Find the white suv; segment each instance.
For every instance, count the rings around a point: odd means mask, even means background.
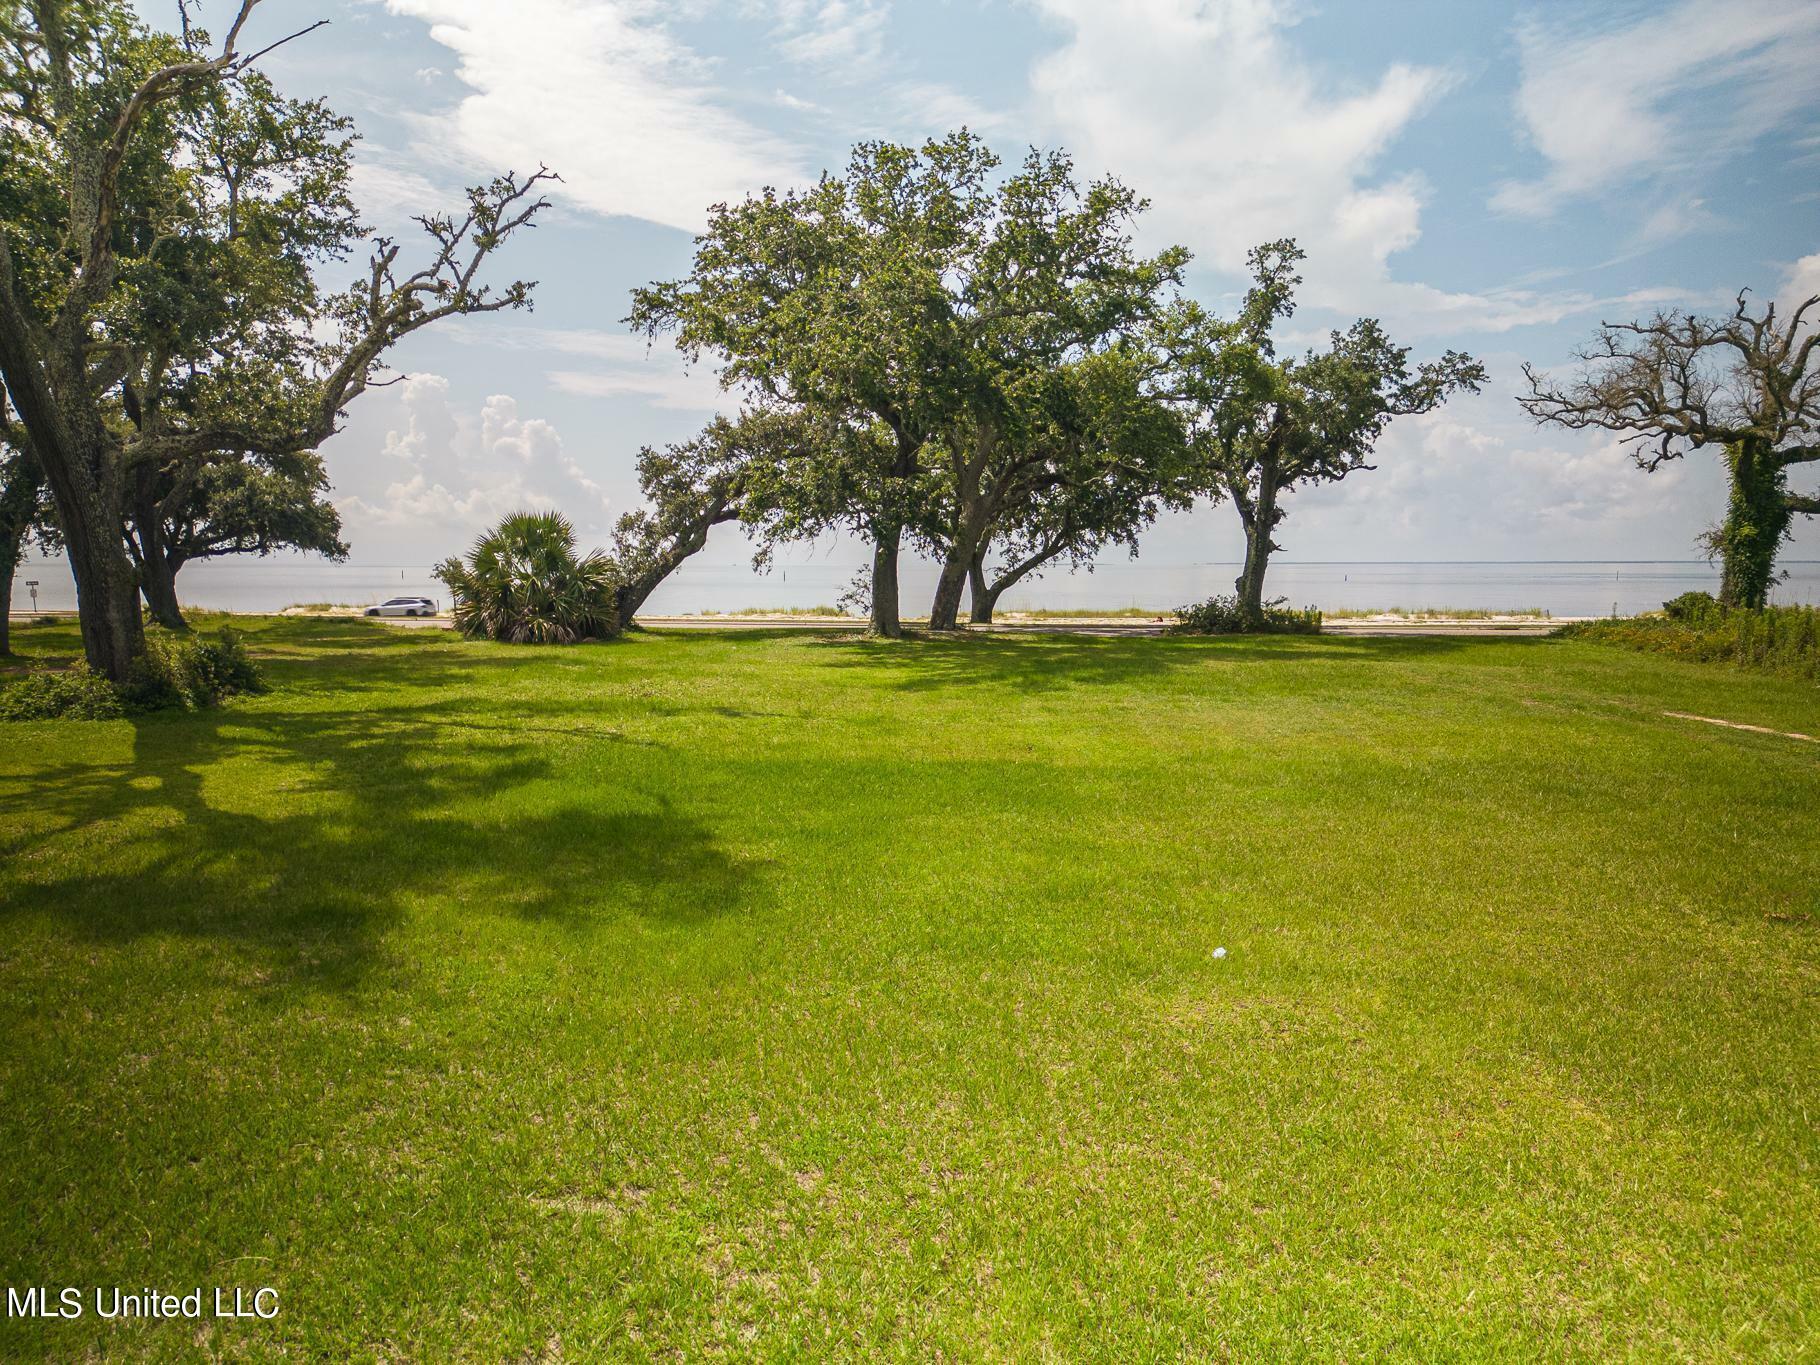
[[[376,606],[366,609],[365,615],[369,617],[384,616],[402,616],[407,617],[430,616],[436,614],[436,603],[431,599],[419,597],[396,597]]]

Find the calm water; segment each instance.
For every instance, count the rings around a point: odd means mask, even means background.
[[[1437,607],[1499,609],[1540,608],[1562,617],[1647,611],[1685,590],[1716,590],[1718,575],[1712,566],[1700,560],[1647,562],[1274,563],[1268,589],[1297,606],[1340,608]],[[273,611],[306,601],[365,604],[403,593],[447,599],[427,566],[332,565],[298,556],[241,562],[204,562],[183,570],[178,591],[187,603],[241,612]],[[1007,593],[1005,609],[1169,608],[1231,590],[1237,564],[1166,565],[1117,560],[1085,573],[1050,576]],[[815,606],[834,603],[854,577],[859,564],[795,565],[758,576],[746,564],[688,563],[654,595],[647,609],[659,613]],[[39,580],[39,606],[51,609],[74,607],[74,587],[62,562],[27,561],[14,584],[13,610],[23,612],[32,606],[26,580]],[[1790,577],[1774,594],[1777,602],[1820,605],[1820,560],[1787,562]],[[904,565],[904,611],[920,614],[933,590],[936,569],[920,562]]]

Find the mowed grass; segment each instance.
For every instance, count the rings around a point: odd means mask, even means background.
[[[1820,746],[1668,718],[1671,710],[1820,734],[1820,690],[1801,684],[1560,640],[981,638],[893,643],[801,632],[668,633],[567,650],[489,646],[357,621],[265,620],[248,632],[275,690],[213,713],[6,727],[0,735],[0,1279],[9,1285],[278,1287],[282,1310],[271,1322],[0,1322],[4,1358],[777,1359],[1581,1358],[1814,1359],[1820,1313]],[[24,649],[68,656],[72,626],[20,629]]]

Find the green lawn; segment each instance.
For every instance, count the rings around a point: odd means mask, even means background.
[[[1561,640],[991,638],[893,644],[811,632],[673,633],[567,650],[486,646],[354,620],[252,624],[274,691],[212,713],[0,727],[0,1279],[12,1286],[277,1286],[283,1309],[269,1324],[0,1322],[0,1357],[1029,1359],[1350,1358],[1816,1359],[1820,1318],[1820,746],[1664,717],[1671,710],[1820,734],[1820,689]],[[69,655],[73,627],[21,628],[27,651]]]

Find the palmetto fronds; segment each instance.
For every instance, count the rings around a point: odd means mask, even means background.
[[[435,572],[454,598],[453,614],[457,628],[466,635],[516,643],[564,644],[611,637],[619,629],[614,597],[619,578],[614,564],[598,551],[577,558],[573,526],[560,513],[523,511],[511,514],[477,540],[465,559],[446,559]]]

